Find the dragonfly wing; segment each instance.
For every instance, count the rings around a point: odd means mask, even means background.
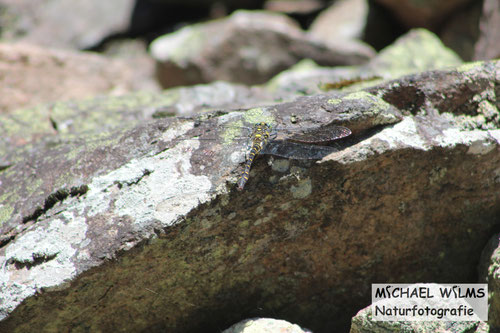
[[[287,139],[299,142],[312,143],[318,143],[331,141],[343,138],[348,136],[352,133],[350,129],[342,126],[330,126],[318,129],[307,132],[301,133],[297,133],[291,136]]]
[[[264,148],[259,152],[262,154],[266,154],[278,156],[286,158],[297,159],[321,159],[326,156],[334,152],[340,151],[334,147],[325,146],[309,145],[292,142],[284,141],[272,141],[267,143]]]

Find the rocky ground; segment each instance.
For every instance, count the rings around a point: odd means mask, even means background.
[[[139,332],[494,332],[500,329],[500,59],[500,8],[497,1],[404,1],[247,1],[117,1],[76,3],[60,0],[44,6],[36,2],[0,0],[2,24],[0,50],[0,296],[0,332],[64,331]],[[447,322],[373,322],[370,308],[372,283],[488,283],[489,321]],[[343,125],[353,134],[329,144],[337,150],[318,161],[257,156],[245,189],[238,192],[236,182],[244,167],[247,129],[262,121],[295,132],[307,130],[313,136]]]

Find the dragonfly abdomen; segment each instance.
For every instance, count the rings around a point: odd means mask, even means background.
[[[249,178],[249,173],[254,159],[262,150],[267,144],[269,140],[271,127],[265,123],[255,124],[252,136],[253,142],[251,150],[246,162],[244,170],[241,175],[237,183],[239,190],[243,190],[244,187]]]
[[[249,178],[249,174],[251,167],[256,155],[262,150],[262,146],[260,142],[258,142],[253,145],[248,158],[246,161],[244,170],[239,178],[237,183],[238,187],[239,190],[243,190],[244,187]]]

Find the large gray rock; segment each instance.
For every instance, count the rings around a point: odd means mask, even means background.
[[[265,85],[268,89],[284,98],[291,93],[311,94],[320,93],[333,88],[344,91],[355,91],[361,88],[375,84],[384,80],[394,79],[404,75],[459,65],[463,62],[453,51],[443,45],[436,35],[424,29],[414,29],[399,38],[392,44],[380,51],[378,55],[362,66],[328,67],[321,67],[309,60],[304,60],[288,70],[283,72],[276,76]]]
[[[371,81],[345,91],[334,89],[324,93],[292,99],[292,90],[284,102],[271,102],[248,109],[218,109],[215,96],[209,111],[194,119],[152,119],[152,115],[176,111],[179,96],[191,96],[197,109],[204,109],[202,99],[186,91],[174,98],[167,94],[108,100],[103,98],[75,105],[73,114],[62,112],[56,122],[61,133],[33,135],[28,142],[15,148],[2,144],[10,159],[0,170],[0,257],[1,331],[61,330],[114,331],[217,331],[248,317],[278,317],[318,332],[346,331],[352,316],[367,303],[372,281],[463,281],[475,276],[480,251],[498,224],[500,143],[499,112],[500,61],[461,65],[439,70],[423,70],[423,64],[416,64],[416,73],[386,81]],[[353,136],[337,144],[340,150],[315,163],[279,159],[257,158],[245,191],[236,191],[234,184],[241,171],[245,144],[238,140],[242,125],[265,121],[299,129],[342,125],[351,128]],[[262,88],[245,90],[251,103],[252,95],[263,92]],[[88,126],[85,132],[72,125],[72,119]],[[229,96],[222,101],[228,105],[239,104]]]
[[[311,59],[322,65],[352,65],[366,62],[372,54],[363,53],[347,48],[342,48],[342,44],[332,48],[322,43],[309,40],[306,35],[295,22],[285,16],[275,13],[261,12],[237,11],[226,19],[186,27],[171,34],[165,35],[155,40],[151,45],[151,53],[158,63],[157,77],[164,87],[202,83],[219,80],[249,84],[264,83],[274,75],[305,58]]]
[[[364,32],[367,23],[369,8],[368,0],[344,0],[342,1],[337,1],[331,5],[328,9],[324,10],[312,23],[308,32],[310,37],[321,41],[333,48],[338,47],[345,48],[349,47],[361,54],[365,54],[370,58],[374,56],[374,50],[368,45],[361,41],[364,36]]]

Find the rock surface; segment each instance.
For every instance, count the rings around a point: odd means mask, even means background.
[[[186,27],[174,33],[163,36],[155,40],[151,46],[151,53],[158,63],[158,78],[164,87],[168,87],[209,82],[217,79],[248,84],[257,84],[265,82],[273,76],[304,58],[309,58],[322,65],[352,65],[366,62],[370,55],[362,54],[350,49],[343,49],[341,44],[334,49],[318,42],[310,41],[302,30],[291,19],[276,13],[237,11],[226,19]]]
[[[0,44],[0,112],[9,113],[15,109],[32,107],[39,104],[94,96],[98,94],[106,94],[117,95],[130,92],[133,86],[133,80],[132,71],[122,62],[105,58],[96,54],[88,53],[83,54],[70,51],[48,50],[34,45],[24,44]]]
[[[351,333],[402,332],[439,332],[443,331],[456,333],[477,332],[475,333],[490,332],[496,332],[500,327],[500,298],[497,296],[500,291],[500,247],[499,245],[500,235],[496,234],[489,241],[483,250],[479,267],[479,280],[477,283],[488,283],[489,301],[488,322],[384,322],[375,322],[371,320],[372,312],[370,306],[358,312],[356,316],[352,318]]]
[[[345,40],[356,39],[362,39],[368,13],[368,3],[364,0],[344,0],[335,3],[327,9],[322,12],[311,25],[309,30],[312,35],[318,38],[335,41],[337,39]]]
[[[0,170],[0,318],[0,332],[26,332],[36,327],[48,331],[218,331],[246,318],[277,317],[318,332],[347,331],[352,316],[368,304],[372,281],[474,281],[480,254],[498,224],[500,176],[499,61],[464,64],[430,34],[420,31],[410,33],[363,67],[327,69],[303,66],[310,81],[287,81],[284,75],[265,86],[248,88],[224,83],[170,90],[160,94],[139,93],[121,97],[97,98],[38,107],[3,117]],[[247,187],[239,193],[234,186],[244,159],[244,126],[263,121],[298,129],[326,129],[336,124],[349,127],[354,135],[336,143],[339,151],[324,158],[320,163],[259,157],[254,164]],[[326,77],[326,88],[307,94],[303,88],[319,84]],[[201,115],[185,119],[168,117],[174,114],[190,115],[197,110]],[[374,77],[355,79],[367,69]],[[299,68],[287,75],[299,75]]]

